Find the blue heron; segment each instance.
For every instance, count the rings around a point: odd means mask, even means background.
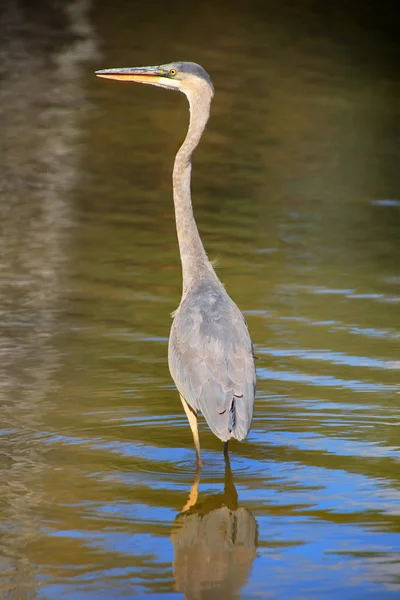
[[[227,453],[229,438],[245,439],[251,425],[256,381],[256,375],[252,343],[244,317],[227,293],[208,258],[201,240],[193,214],[190,185],[192,155],[199,142],[209,118],[211,101],[215,92],[209,75],[200,65],[189,62],[177,62],[159,66],[132,68],[116,68],[96,71],[97,76],[110,79],[143,83],[183,92],[187,97],[190,109],[190,122],[186,137],[176,156],[173,171],[173,192],[177,232],[183,275],[183,288],[181,301],[173,316],[168,353],[170,371],[177,388],[192,431],[198,461],[201,465],[200,445],[197,424],[197,416],[199,411],[203,414],[212,432],[225,443],[224,448]]]

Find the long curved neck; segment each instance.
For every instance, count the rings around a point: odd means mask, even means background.
[[[209,117],[212,92],[205,87],[187,94],[190,108],[190,122],[186,137],[176,156],[173,173],[174,200],[177,232],[182,265],[183,281],[183,297],[198,282],[207,275],[216,276],[212,266],[208,258],[201,240],[194,217],[191,199],[190,183],[191,179],[191,161],[192,155],[199,142]]]

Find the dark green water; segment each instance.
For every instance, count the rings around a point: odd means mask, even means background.
[[[188,8],[168,4],[98,3],[87,9],[80,1],[68,4],[68,13],[42,5],[37,12],[16,3],[3,14],[0,114],[2,126],[0,321],[0,598],[94,600],[141,597],[179,599],[394,599],[400,596],[400,289],[400,178],[398,165],[400,94],[390,16],[379,11],[348,14],[339,2],[331,12],[314,11],[309,2],[242,6],[195,2]],[[180,301],[181,275],[173,214],[171,172],[174,155],[185,134],[188,116],[185,97],[155,88],[97,80],[92,73],[97,68],[161,63],[176,59],[200,62],[211,74],[216,90],[210,123],[195,157],[193,195],[197,221],[209,256],[219,258],[218,274],[247,318],[258,358],[258,386],[253,427],[245,443],[233,443],[227,472],[221,445],[202,421],[200,431],[205,465],[197,479],[192,436],[167,368],[167,344],[172,312]],[[198,493],[197,504],[183,515],[182,508]]]

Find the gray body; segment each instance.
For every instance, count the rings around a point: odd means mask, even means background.
[[[245,438],[251,425],[255,387],[255,372],[251,341],[244,318],[219,281],[205,276],[183,299],[174,317],[169,342],[169,366],[171,374],[180,393],[194,412],[201,411],[213,433],[223,441],[227,441],[232,437],[241,440]]]
[[[180,62],[154,67],[112,69],[96,72],[101,77],[144,83],[181,91],[187,95],[190,108],[190,121],[187,135],[176,156],[173,173],[174,201],[177,231],[183,274],[183,289],[181,302],[174,316],[169,343],[169,368],[182,400],[193,434],[199,461],[200,451],[197,429],[197,412],[202,412],[211,430],[223,441],[228,441],[231,437],[241,440],[246,437],[251,425],[255,392],[256,376],[252,345],[246,323],[239,309],[226,292],[207,256],[200,238],[193,213],[190,188],[192,154],[199,142],[209,117],[211,102],[214,92],[210,77],[201,66],[193,63]]]

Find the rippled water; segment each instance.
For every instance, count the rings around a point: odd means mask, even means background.
[[[121,2],[91,7],[77,0],[62,18],[56,8],[31,13],[25,4],[14,3],[5,16],[0,107],[4,153],[2,160],[0,346],[0,597],[85,600],[139,597],[172,598],[377,599],[400,597],[400,466],[399,462],[400,370],[400,182],[398,164],[399,80],[392,62],[395,43],[379,21],[374,29],[367,13],[349,14],[339,8],[313,13],[308,3],[239,7],[193,2],[190,10]],[[167,367],[167,346],[171,313],[180,302],[181,278],[171,196],[171,163],[188,124],[185,98],[158,89],[96,80],[92,73],[97,68],[160,63],[175,59],[198,60],[210,71],[217,89],[210,124],[195,158],[193,190],[196,216],[209,256],[219,258],[219,275],[247,318],[257,354],[258,386],[253,427],[246,442],[231,444],[230,463],[225,463],[221,445],[202,421],[200,432],[205,466],[197,473],[191,433]]]

